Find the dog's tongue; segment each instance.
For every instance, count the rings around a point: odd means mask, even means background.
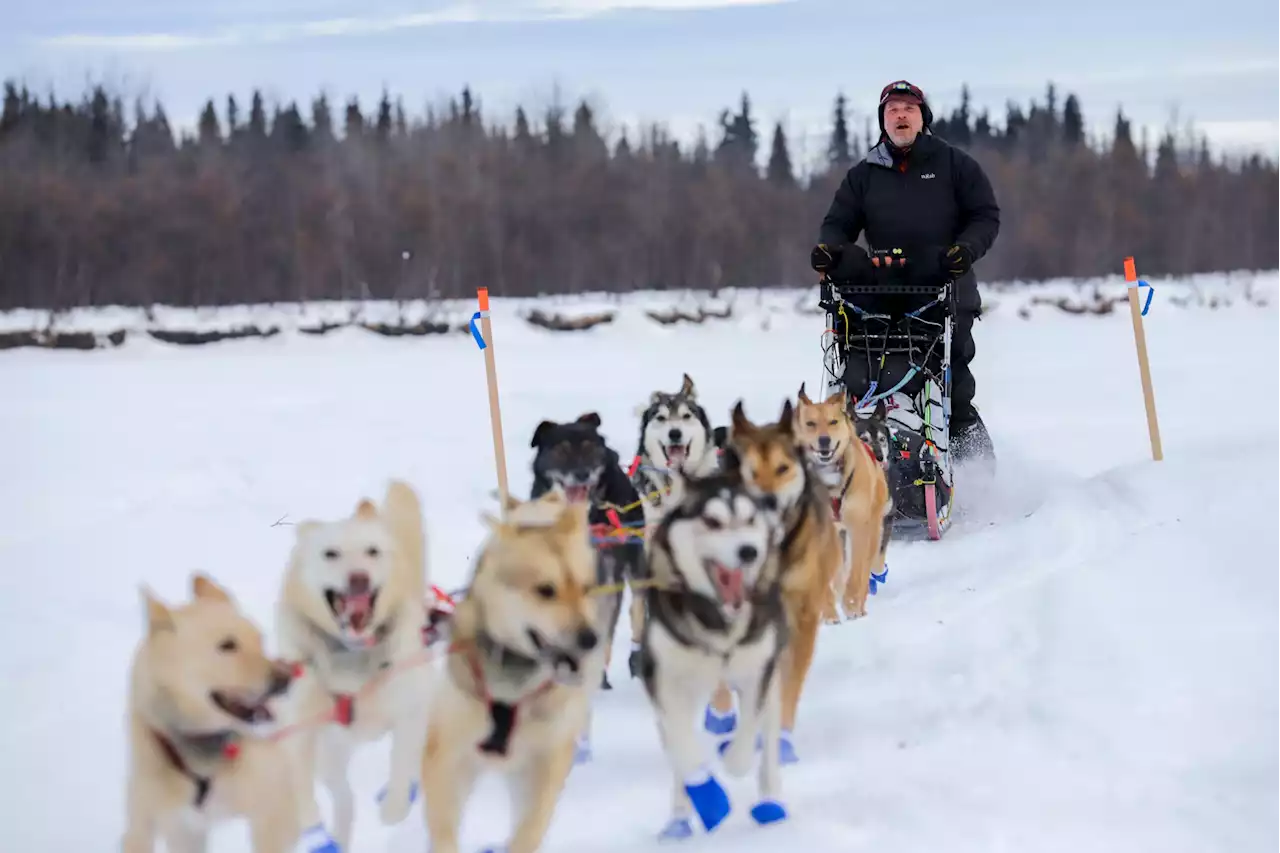
[[[743,572],[739,569],[731,569],[718,565],[715,568],[715,580],[723,600],[735,607],[740,607],[743,603],[744,597]]]
[[[584,484],[573,484],[565,487],[566,496],[571,503],[581,503],[587,501],[589,496],[589,487]]]
[[[684,461],[686,454],[686,449],[684,445],[672,445],[667,448],[667,454],[668,462],[674,464],[678,464]]]
[[[349,594],[344,599],[345,612],[351,628],[358,632],[363,631],[370,620],[372,613],[372,595],[367,592],[358,594]]]

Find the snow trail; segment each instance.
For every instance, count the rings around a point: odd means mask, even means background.
[[[869,602],[868,618],[823,630],[795,736],[802,763],[784,769],[790,822],[762,831],[746,818],[755,780],[724,779],[736,812],[718,832],[683,845],[703,853],[762,853],[784,849],[1003,851],[1263,851],[1277,848],[1278,705],[1276,468],[1280,416],[1270,394],[1242,391],[1249,410],[1204,404],[1239,365],[1272,365],[1277,348],[1277,310],[1162,311],[1159,296],[1146,322],[1166,459],[1151,464],[1128,315],[1021,320],[1005,308],[976,327],[978,402],[1001,457],[997,476],[987,484],[960,481],[958,522],[943,541],[891,545],[888,582]],[[10,688],[0,740],[12,780],[0,822],[0,849],[39,852],[114,847],[122,826],[124,671],[143,624],[136,590],[144,582],[169,599],[185,598],[188,572],[199,567],[225,582],[265,629],[295,521],[348,513],[362,494],[380,495],[387,477],[407,477],[424,498],[432,579],[446,586],[464,584],[494,487],[483,361],[470,339],[380,340],[353,330],[322,338],[236,342],[184,350],[142,343],[98,353],[12,351],[0,357],[3,494],[0,498],[1,676]],[[538,422],[599,411],[607,438],[625,459],[635,450],[636,407],[654,389],[675,390],[687,370],[718,424],[740,396],[754,420],[770,420],[820,362],[814,318],[781,315],[685,329],[622,323],[586,334],[552,335],[527,327],[495,305],[496,346],[512,490],[528,494],[529,437]],[[614,654],[614,692],[597,694],[594,763],[574,769],[544,849],[549,853],[650,852],[668,811],[669,782],[651,711],[626,670],[625,617]],[[357,852],[419,853],[426,847],[420,809],[394,830],[379,826],[373,796],[385,780],[385,742],[356,755]],[[493,778],[482,782],[464,825],[464,848],[473,850],[506,838],[507,796]],[[215,834],[212,853],[248,850],[242,826]]]

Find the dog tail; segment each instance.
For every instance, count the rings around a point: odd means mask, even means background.
[[[420,597],[424,596],[429,582],[429,575],[426,564],[426,546],[422,507],[418,496],[411,486],[402,481],[394,480],[389,484],[384,501],[384,510],[387,522],[405,558],[408,579]]]

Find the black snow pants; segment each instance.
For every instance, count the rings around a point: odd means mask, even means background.
[[[973,324],[977,316],[975,312],[960,310],[953,317],[951,347],[951,364],[952,388],[950,433],[954,433],[968,427],[978,420],[978,415],[973,403],[976,391],[976,382],[969,366],[976,352],[972,330]]]

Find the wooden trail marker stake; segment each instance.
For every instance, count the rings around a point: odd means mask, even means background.
[[[1139,368],[1143,391],[1153,461],[1161,461],[1163,456],[1146,343],[1143,321],[1143,310],[1140,305],[1139,284],[1134,257],[1130,256],[1124,259],[1124,271],[1126,280]]]
[[[497,474],[501,517],[506,517],[509,494],[495,361],[488,289],[483,287],[477,290],[479,310],[472,318],[472,333],[485,356],[486,373],[495,459]],[[480,324],[480,332],[476,333],[475,324],[476,319]]]

